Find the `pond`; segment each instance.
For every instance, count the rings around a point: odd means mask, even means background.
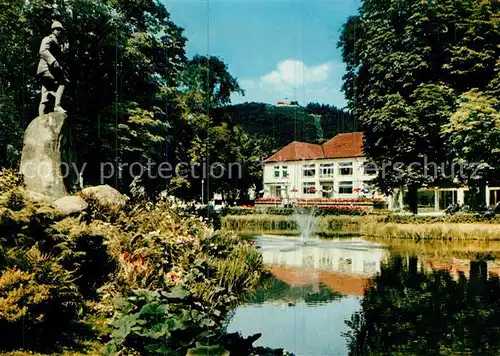
[[[332,240],[310,240],[304,246],[298,238],[261,236],[255,240],[272,275],[250,300],[236,309],[228,328],[229,332],[240,332],[245,336],[261,333],[261,337],[253,345],[282,348],[297,355],[314,356],[381,353],[442,354],[459,353],[500,354],[500,284],[498,277],[500,266],[494,260],[500,251],[500,244],[483,242],[461,243],[397,241],[377,241],[359,238],[347,238]]]

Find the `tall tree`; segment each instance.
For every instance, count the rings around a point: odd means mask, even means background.
[[[60,20],[66,28],[66,49],[63,55],[63,64],[70,82],[63,102],[69,115],[66,145],[70,151],[69,160],[81,167],[85,167],[84,180],[86,184],[99,184],[102,178],[102,163],[112,163],[115,174],[106,182],[126,191],[132,178],[127,170],[119,174],[119,166],[129,166],[134,162],[145,165],[148,158],[158,163],[165,159],[164,142],[167,138],[167,124],[177,119],[170,116],[180,114],[175,110],[169,111],[172,97],[169,93],[178,87],[178,77],[186,62],[185,49],[186,38],[182,34],[183,30],[172,22],[164,6],[152,0],[138,1],[77,0],[69,2],[62,0],[35,0],[27,2],[21,1],[8,2],[9,12],[1,15],[2,27],[7,31],[2,31],[0,85],[1,101],[9,100],[9,116],[24,126],[36,115],[39,86],[34,77],[38,55],[38,48],[41,38],[48,34],[52,19]],[[151,185],[157,185],[158,181],[152,180]],[[14,139],[19,147],[19,138]],[[13,52],[4,51],[9,47]]]
[[[230,97],[232,93],[239,93],[244,95],[244,90],[240,88],[236,78],[229,73],[227,66],[220,58],[213,56],[206,56],[196,55],[188,63],[181,76],[181,84],[186,87],[187,91],[192,91],[200,93],[204,100],[206,109],[217,107],[230,103]]]
[[[449,123],[443,127],[443,134],[447,139],[450,150],[450,157],[456,164],[462,168],[462,172],[458,172],[457,177],[471,187],[482,187],[489,184],[497,187],[500,181],[500,101],[483,93],[473,90],[463,94],[460,99],[460,103],[456,112],[452,115]]]
[[[29,99],[22,84],[27,84],[28,74],[25,69],[26,59],[30,52],[27,40],[29,33],[26,29],[27,25],[27,20],[24,13],[25,7],[25,2],[21,0],[0,0],[0,26],[2,30],[0,34],[0,166],[13,166],[17,163],[15,152],[20,150],[22,145],[22,130],[27,117],[26,104]]]
[[[174,156],[172,160],[176,163],[184,163],[184,168],[171,182],[171,190],[176,192],[175,194],[188,198],[199,196],[203,179],[205,184],[206,196],[211,196],[214,191],[222,191],[222,185],[227,183],[227,174],[221,174],[210,175],[210,169],[213,163],[234,164],[238,162],[236,154],[233,150],[231,145],[233,125],[222,125],[214,118],[212,109],[217,109],[230,102],[230,95],[235,92],[244,93],[237,81],[229,72],[226,64],[219,58],[196,55],[193,59],[188,62],[179,76],[180,80],[179,90],[174,94],[170,92],[175,98],[175,105],[170,106],[171,112],[178,111],[181,115],[175,115],[176,119],[171,123],[169,147]],[[185,163],[192,165],[192,169],[185,168]]]
[[[456,106],[456,97],[472,88],[486,89],[493,86],[497,74],[496,67],[500,52],[499,44],[498,0],[474,1],[463,0],[451,1],[446,0],[424,1],[396,0],[365,0],[362,4],[359,15],[349,19],[345,25],[338,45],[342,50],[347,69],[343,86],[351,111],[358,117],[362,129],[366,132],[365,151],[369,158],[385,169],[380,169],[377,184],[385,193],[392,193],[394,189],[404,185],[408,187],[410,210],[417,212],[416,192],[424,184],[437,184],[442,177],[441,173],[428,175],[425,166],[425,162],[444,163],[444,139],[441,135],[439,128],[447,123]]]

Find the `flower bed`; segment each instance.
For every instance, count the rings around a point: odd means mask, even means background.
[[[281,203],[282,201],[282,199],[280,198],[259,198],[258,200],[257,198],[255,202],[258,204],[264,204],[277,203]]]
[[[331,204],[336,203],[364,203],[383,202],[383,200],[381,199],[363,198],[298,198],[296,203],[327,203]]]
[[[320,209],[323,210],[332,210],[359,211],[366,211],[370,210],[371,206],[363,205],[365,206],[357,205],[350,206],[346,205],[321,205]],[[315,205],[297,205],[297,207],[308,209],[313,209],[318,207]]]

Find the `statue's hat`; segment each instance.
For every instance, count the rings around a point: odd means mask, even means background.
[[[51,29],[64,29],[63,25],[58,21],[54,21],[52,24]]]

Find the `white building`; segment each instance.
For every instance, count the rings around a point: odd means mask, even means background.
[[[338,135],[322,145],[294,141],[264,161],[264,198],[288,199],[292,201],[296,199],[319,198],[341,198],[380,197],[373,187],[370,181],[376,177],[376,168],[369,163],[363,153],[363,132],[357,132]]]
[[[405,192],[399,189],[395,190],[394,196],[387,197],[377,192],[370,182],[377,176],[376,165],[370,164],[363,152],[363,133],[358,131],[353,133],[339,134],[322,145],[294,141],[264,161],[264,194],[261,200],[276,203],[284,201],[311,200],[311,203],[320,199],[340,199],[381,198],[385,200],[389,209],[402,210],[405,206],[403,196]],[[435,186],[420,189],[418,197],[420,212],[441,212],[452,204],[468,204],[468,197],[469,189],[465,187],[457,187]],[[485,201],[487,206],[491,205],[500,204],[500,187],[486,187]]]

